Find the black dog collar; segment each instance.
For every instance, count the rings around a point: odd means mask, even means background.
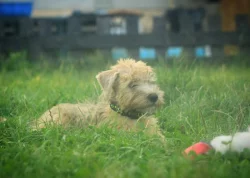
[[[111,103],[110,106],[111,109],[116,112],[123,116],[129,117],[131,119],[138,119],[143,115],[145,114],[138,112],[125,112],[120,109],[117,105]]]

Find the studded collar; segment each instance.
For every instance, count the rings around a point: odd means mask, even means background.
[[[119,114],[123,116],[125,116],[129,118],[134,120],[138,119],[145,114],[143,113],[134,111],[128,112],[122,111],[120,107],[113,103],[111,103],[110,106],[111,109]]]

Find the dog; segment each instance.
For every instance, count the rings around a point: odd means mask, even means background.
[[[57,105],[48,110],[37,120],[33,126],[34,129],[40,129],[52,124],[61,125],[66,127],[74,125],[84,127],[91,125],[98,127],[102,125],[105,125],[128,131],[142,131],[150,135],[159,135],[162,139],[163,136],[158,125],[157,120],[153,115],[156,109],[164,103],[164,92],[157,86],[155,73],[154,73],[152,68],[142,61],[137,61],[133,59],[120,59],[116,65],[112,66],[110,70],[104,71],[99,73],[96,78],[101,87],[102,91],[101,95],[97,103],[88,103],[72,104],[66,103]]]

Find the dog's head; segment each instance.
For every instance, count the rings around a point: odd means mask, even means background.
[[[112,66],[110,70],[104,71],[98,74],[96,77],[103,90],[103,94],[105,99],[111,103],[114,103],[119,106],[122,111],[128,112],[132,111],[144,113],[153,113],[157,107],[163,104],[164,100],[163,97],[164,93],[159,88],[156,83],[156,78],[154,73],[151,67],[140,61],[136,61],[132,59],[124,59],[119,61],[116,65]]]

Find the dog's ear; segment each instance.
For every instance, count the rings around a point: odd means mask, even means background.
[[[98,81],[100,85],[104,91],[109,91],[114,89],[115,82],[116,83],[119,79],[119,73],[112,70],[107,70],[109,71],[104,71],[100,73],[96,76],[96,78]]]

